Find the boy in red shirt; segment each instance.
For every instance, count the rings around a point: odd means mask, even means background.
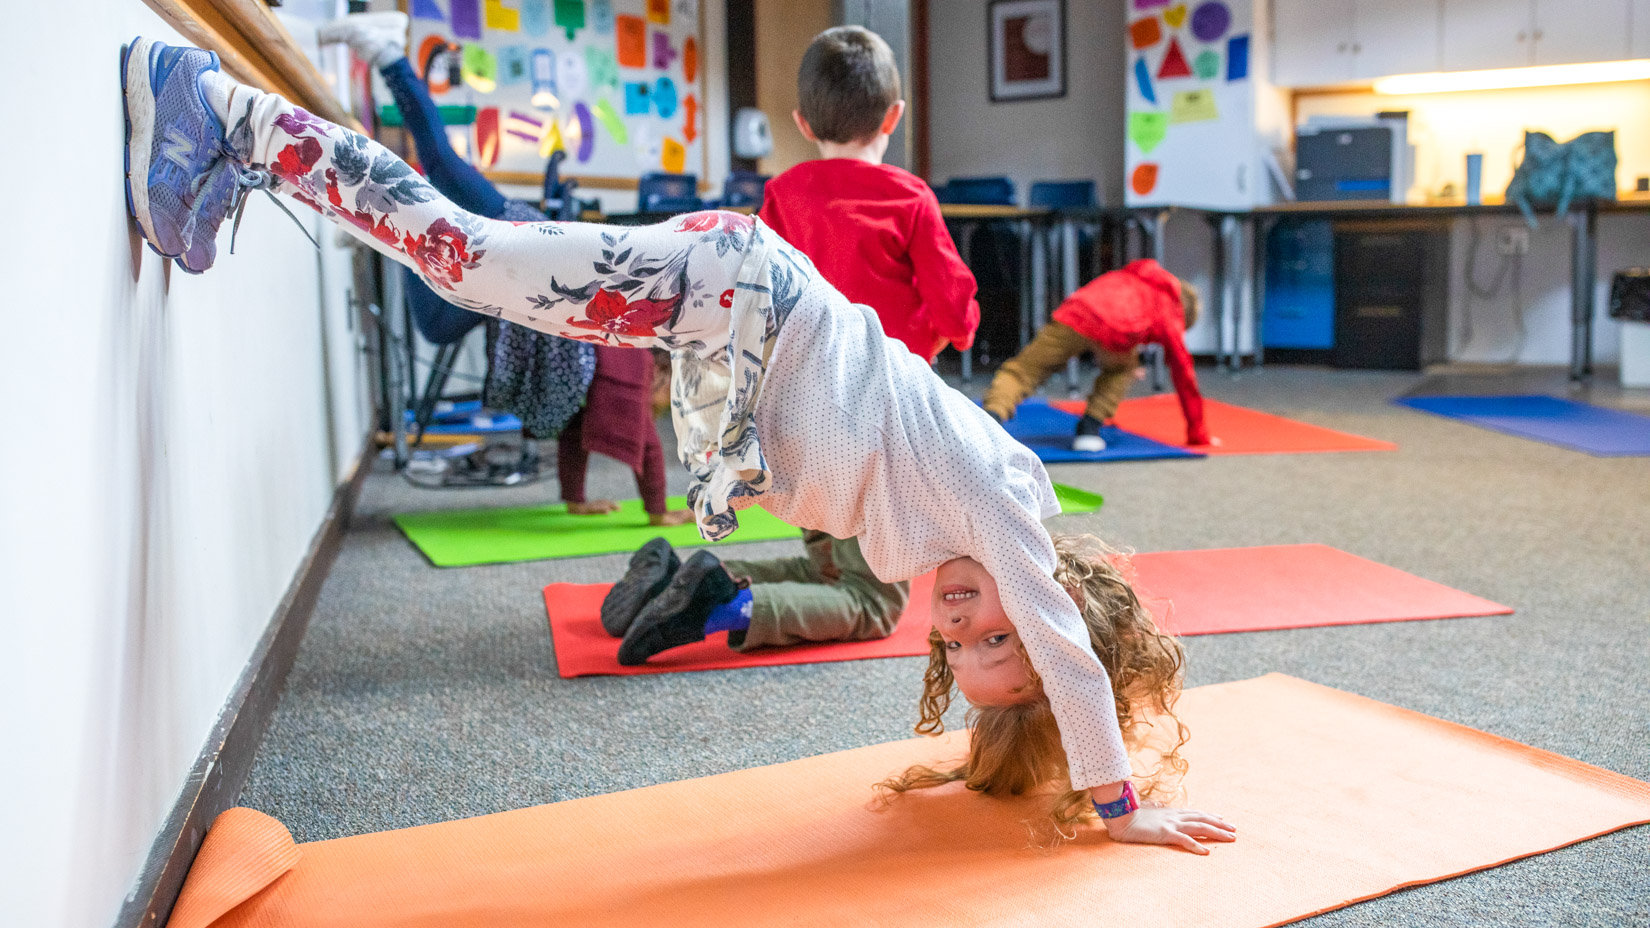
[[[1071,359],[1092,350],[1102,366],[1091,391],[1085,416],[1079,422],[1072,446],[1077,451],[1102,451],[1107,446],[1099,431],[1103,422],[1113,416],[1139,370],[1139,346],[1150,343],[1162,346],[1187,424],[1187,445],[1207,445],[1212,443],[1203,418],[1203,404],[1184,334],[1198,318],[1198,297],[1194,288],[1174,276],[1152,259],[1141,259],[1095,279],[1069,296],[1055,312],[1052,319],[1018,355],[1000,366],[985,396],[984,407],[1001,422],[1010,419],[1018,405]]]
[[[759,217],[815,263],[821,274],[851,300],[874,308],[887,335],[904,343],[914,354],[931,361],[947,342],[964,351],[971,346],[979,321],[975,278],[961,259],[946,228],[933,189],[911,173],[881,162],[890,136],[904,112],[899,76],[890,48],[879,36],[859,26],[842,26],[820,33],[805,52],[798,72],[799,108],[792,115],[800,132],[819,147],[821,159],[798,165],[768,181]]]

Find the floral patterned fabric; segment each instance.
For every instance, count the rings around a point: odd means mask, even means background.
[[[702,211],[645,227],[609,227],[579,223],[490,220],[459,209],[386,148],[359,134],[320,119],[273,94],[247,93],[247,107],[233,119],[228,143],[239,159],[274,175],[276,192],[311,207],[381,253],[412,269],[447,302],[537,331],[598,344],[665,348],[673,354],[673,415],[681,458],[697,479],[688,496],[703,536],[713,540],[725,537],[737,527],[735,512],[766,490],[771,480],[753,421],[774,342],[791,305],[814,274],[811,264],[750,216]]]

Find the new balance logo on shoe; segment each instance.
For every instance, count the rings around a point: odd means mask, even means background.
[[[162,153],[163,158],[186,170],[193,168],[193,160],[192,156],[196,147],[196,140],[183,133],[181,129],[175,126],[168,129]]]

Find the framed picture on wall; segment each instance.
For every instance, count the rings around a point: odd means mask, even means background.
[[[1066,90],[1064,0],[992,0],[988,5],[989,89],[991,101],[997,102],[1064,97]]]

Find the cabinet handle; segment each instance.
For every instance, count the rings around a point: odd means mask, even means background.
[[[1361,53],[1361,43],[1353,43],[1352,50],[1354,54]]]
[[[1337,45],[1337,53],[1345,53],[1348,49],[1348,43],[1342,42]]]
[[[1543,30],[1537,29],[1533,32],[1532,38],[1537,41],[1541,40],[1544,34]]]
[[[1526,34],[1523,30],[1517,33],[1517,41],[1522,42],[1526,41]]]

